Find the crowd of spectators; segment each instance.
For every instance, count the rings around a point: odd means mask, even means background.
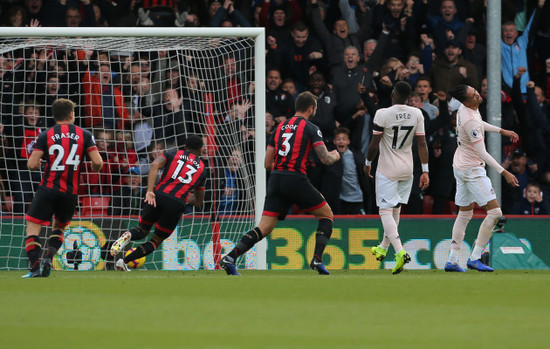
[[[312,181],[330,201],[336,214],[376,213],[373,182],[363,175],[360,168],[370,141],[375,111],[391,105],[390,93],[396,81],[407,81],[415,90],[408,103],[423,110],[430,153],[431,185],[425,193],[414,189],[405,213],[453,213],[454,187],[452,159],[456,146],[456,105],[449,102],[448,91],[458,84],[469,84],[487,96],[486,61],[486,1],[480,0],[150,0],[27,0],[1,2],[1,20],[3,26],[116,27],[138,26],[209,27],[266,27],[266,134],[269,138],[277,124],[294,115],[294,96],[307,90],[319,97],[317,114],[311,121],[319,126],[327,145],[346,154],[333,168],[326,168],[312,157],[309,172]],[[218,190],[210,199],[224,215],[239,211],[246,184],[247,165],[252,163],[254,92],[258,87],[253,80],[251,52],[237,45],[235,51],[209,63],[207,56],[191,58],[182,51],[131,52],[38,47],[7,52],[0,55],[2,159],[0,166],[3,211],[22,214],[39,179],[36,173],[27,171],[25,162],[37,133],[52,125],[50,105],[58,97],[70,98],[80,106],[78,124],[93,131],[105,165],[100,173],[83,172],[82,196],[111,196],[109,214],[136,214],[150,164],[163,150],[181,146],[189,133],[204,135],[209,163],[216,170],[213,182]],[[546,0],[502,0],[502,127],[518,132],[522,141],[515,145],[503,138],[501,163],[521,181],[519,190],[502,185],[504,214],[548,214],[544,197],[550,195],[550,20],[550,6]],[[483,118],[487,119],[486,102],[479,107]],[[208,80],[195,66],[211,74]]]

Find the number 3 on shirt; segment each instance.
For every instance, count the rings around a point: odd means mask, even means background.
[[[185,162],[181,160],[177,160],[177,166],[172,176],[171,177],[172,179],[176,179],[181,182],[181,183],[186,184],[190,183],[192,180],[192,176],[196,171],[197,173],[197,169],[192,166],[190,165],[192,164],[187,164],[186,167],[189,170],[184,173],[186,173],[186,177],[184,178],[180,176],[179,175],[180,172]]]
[[[279,149],[278,154],[281,156],[287,156],[290,150],[290,145],[289,141],[290,139],[293,135],[293,133],[285,133],[283,134],[282,135],[283,139],[283,143],[282,145],[283,149]]]

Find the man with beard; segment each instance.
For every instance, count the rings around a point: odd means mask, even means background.
[[[244,254],[273,230],[279,219],[284,220],[291,205],[295,203],[302,209],[314,215],[318,221],[314,254],[309,266],[323,276],[329,274],[322,260],[323,252],[332,234],[333,216],[332,210],[318,190],[311,184],[306,175],[306,167],[311,150],[314,149],[321,162],[326,165],[332,165],[341,158],[337,150],[329,152],[323,142],[320,130],[309,121],[315,114],[317,107],[317,99],[311,92],[304,92],[297,96],[295,108],[296,112],[294,116],[279,125],[270,140],[266,151],[265,168],[271,172],[265,202],[264,209],[259,225],[244,234],[233,250],[221,259],[220,265],[228,275],[240,275],[237,271],[236,265],[238,257]]]
[[[460,43],[455,40],[450,40],[446,42],[444,49],[444,55],[435,59],[430,75],[432,83],[433,90],[447,92],[453,89],[457,85],[463,84],[471,86],[476,89],[479,87],[479,84],[476,66],[460,57],[462,52]]]

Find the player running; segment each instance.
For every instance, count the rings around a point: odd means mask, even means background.
[[[374,119],[373,137],[369,146],[364,171],[371,179],[371,164],[378,152],[380,152],[376,174],[376,199],[384,231],[383,241],[377,246],[372,246],[371,251],[378,261],[382,261],[385,257],[390,244],[395,248],[395,266],[392,270],[392,274],[398,274],[403,270],[404,264],[408,263],[411,259],[403,248],[398,232],[401,204],[408,203],[413,181],[413,156],[412,152],[413,136],[416,136],[418,150],[422,166],[422,173],[420,179],[420,187],[424,190],[429,186],[428,150],[425,138],[424,119],[420,109],[406,105],[411,91],[410,85],[403,81],[398,81],[391,94],[393,106],[380,109],[376,112]]]
[[[117,260],[115,265],[117,270],[130,271],[127,263],[150,254],[157,249],[164,240],[170,236],[176,227],[188,203],[199,208],[203,204],[205,187],[204,186],[207,175],[205,164],[200,157],[203,146],[202,138],[193,134],[186,139],[184,150],[171,151],[157,157],[151,166],[148,176],[148,183],[146,196],[137,227],[131,229],[123,234],[113,245],[110,251],[111,256],[115,256],[131,241],[140,240],[146,237],[155,223],[155,230],[152,239],[140,245],[132,252],[123,258]],[[158,171],[162,167],[164,170],[158,184],[155,187]],[[188,196],[193,191],[194,197]]]
[[[318,190],[312,185],[306,175],[306,166],[312,147],[322,163],[329,166],[341,158],[337,150],[329,152],[323,142],[321,130],[308,120],[315,115],[317,107],[317,98],[309,92],[304,92],[297,96],[295,104],[296,115],[280,124],[270,138],[266,152],[265,167],[271,173],[268,184],[263,213],[259,225],[243,235],[234,249],[221,259],[220,265],[228,275],[239,275],[236,265],[237,258],[245,253],[273,230],[279,219],[284,220],[291,205],[295,203],[301,208],[315,216],[318,222],[314,255],[309,266],[323,276],[329,273],[322,261],[322,254],[331,236],[333,223],[333,215],[332,210]]]
[[[103,167],[103,162],[91,133],[73,124],[75,119],[74,110],[75,105],[72,101],[65,99],[56,99],[52,105],[53,118],[56,124],[39,135],[27,163],[27,168],[32,171],[40,169],[42,159],[46,163],[42,179],[25,217],[27,224],[26,231],[25,248],[30,264],[29,272],[22,278],[48,277],[51,271],[52,259],[63,243],[64,236],[63,231],[70,222],[74,213],[78,198],[79,176],[82,163],[87,156],[91,159],[93,171],[99,171]],[[38,239],[42,226],[48,226],[51,220],[54,215],[51,234],[48,239],[48,248],[40,266],[40,260],[42,249]]]
[[[506,182],[515,187],[519,186],[517,178],[501,166],[486,150],[484,142],[484,131],[499,133],[509,138],[513,142],[517,142],[520,138],[515,132],[499,128],[483,121],[479,112],[478,108],[482,101],[482,97],[473,87],[465,85],[458,85],[450,94],[456,99],[462,103],[457,112],[457,140],[458,146],[453,159],[453,169],[456,182],[456,191],[455,202],[459,209],[457,217],[453,226],[451,247],[448,261],[443,269],[448,272],[465,272],[458,264],[458,257],[467,226],[473,215],[474,201],[488,213],[480,226],[473,251],[467,262],[468,268],[491,273],[494,269],[484,264],[480,260],[483,249],[492,236],[493,229],[498,222],[502,215],[492,184],[485,171],[485,163],[504,176]]]

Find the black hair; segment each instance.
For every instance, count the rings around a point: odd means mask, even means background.
[[[466,93],[467,95],[468,85],[465,85],[461,84],[463,85],[458,85],[451,91],[450,92],[451,96],[453,97],[460,102],[463,103],[465,102],[467,98]]]
[[[202,148],[204,144],[202,138],[196,135],[192,135],[188,137],[185,142],[185,147],[186,147],[190,150],[198,151]]]
[[[408,99],[411,93],[411,88],[410,84],[404,81],[399,81],[395,84],[394,88],[394,92],[399,100],[403,101]]]

